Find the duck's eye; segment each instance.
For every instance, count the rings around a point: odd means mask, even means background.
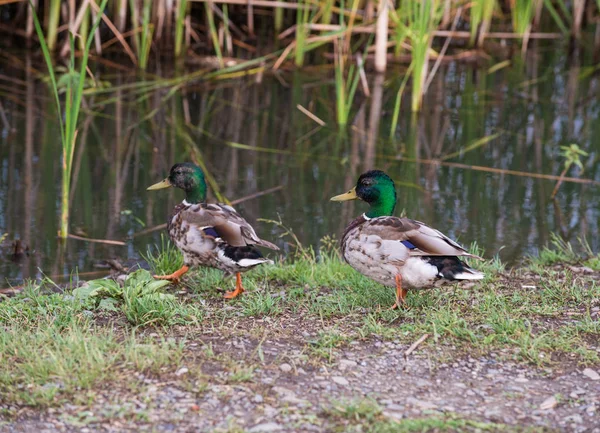
[[[365,186],[369,186],[373,184],[372,180],[370,179],[364,179],[362,182],[363,185]]]

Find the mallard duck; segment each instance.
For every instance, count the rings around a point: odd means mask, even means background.
[[[156,190],[173,186],[185,190],[185,199],[175,207],[168,223],[167,228],[171,239],[184,256],[184,265],[177,271],[169,275],[154,276],[155,278],[171,280],[176,282],[193,266],[205,266],[220,269],[227,275],[236,274],[236,286],[234,291],[225,293],[225,298],[230,299],[237,297],[244,291],[240,274],[261,264],[274,262],[262,256],[256,245],[276,250],[280,249],[275,245],[259,238],[251,225],[230,206],[223,204],[205,204],[207,188],[203,171],[193,163],[180,163],[173,166],[167,178],[147,188],[149,190]]]
[[[387,174],[379,170],[373,170],[364,173],[360,176],[355,187],[346,193],[331,198],[332,202],[360,199],[369,204],[369,210],[351,222],[347,227],[342,237],[341,248],[344,259],[357,271],[383,285],[396,288],[396,303],[391,307],[393,309],[405,303],[406,290],[430,286],[437,280],[478,280],[483,278],[484,274],[468,266],[459,257],[480,258],[468,252],[461,246],[437,230],[429,227],[424,223],[406,218],[392,217],[396,203],[396,194],[394,182]]]

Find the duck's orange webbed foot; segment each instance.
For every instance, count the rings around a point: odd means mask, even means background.
[[[241,278],[241,273],[237,272],[239,273],[236,273],[236,287],[234,291],[230,292],[226,292],[224,296],[225,299],[233,299],[237,297],[243,293],[245,289],[243,288]]]
[[[402,278],[400,274],[399,274],[395,276],[396,288],[396,301],[392,307],[389,309],[393,310],[399,308],[400,306],[404,307],[406,306],[406,302],[405,297],[406,299],[407,290],[402,288]]]
[[[188,266],[184,265],[180,268],[180,269],[171,274],[167,275],[154,275],[155,280],[156,279],[165,280],[169,280],[174,283],[177,284],[179,283],[180,279],[184,274],[188,272],[189,268]]]

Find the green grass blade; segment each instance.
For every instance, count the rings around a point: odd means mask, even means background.
[[[60,102],[58,88],[52,60],[47,43],[36,12],[32,0],[29,1],[35,28],[46,64],[48,69],[52,90],[56,105],[59,115],[59,119],[62,141],[65,142],[65,129],[61,114],[62,111]]]
[[[219,62],[220,68],[224,67],[223,57],[219,43],[216,27],[214,20],[214,16],[209,1],[204,3],[207,17],[209,24],[209,26],[211,37],[215,51],[217,57]]]
[[[183,44],[184,24],[187,9],[187,0],[181,0],[179,6],[176,23],[175,48],[175,55],[179,57],[182,53]],[[209,14],[210,6],[208,2],[205,5],[209,19],[209,23],[211,26],[211,37],[214,27],[214,23],[211,10]],[[213,35],[213,42],[218,48],[218,37],[216,43]],[[218,55],[221,63],[222,61],[221,57]]]

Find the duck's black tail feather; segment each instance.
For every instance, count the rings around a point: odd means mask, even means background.
[[[472,268],[455,256],[427,256],[423,257],[432,265],[436,266],[438,270],[438,275],[443,278],[450,280],[479,280],[485,278],[483,273]]]

